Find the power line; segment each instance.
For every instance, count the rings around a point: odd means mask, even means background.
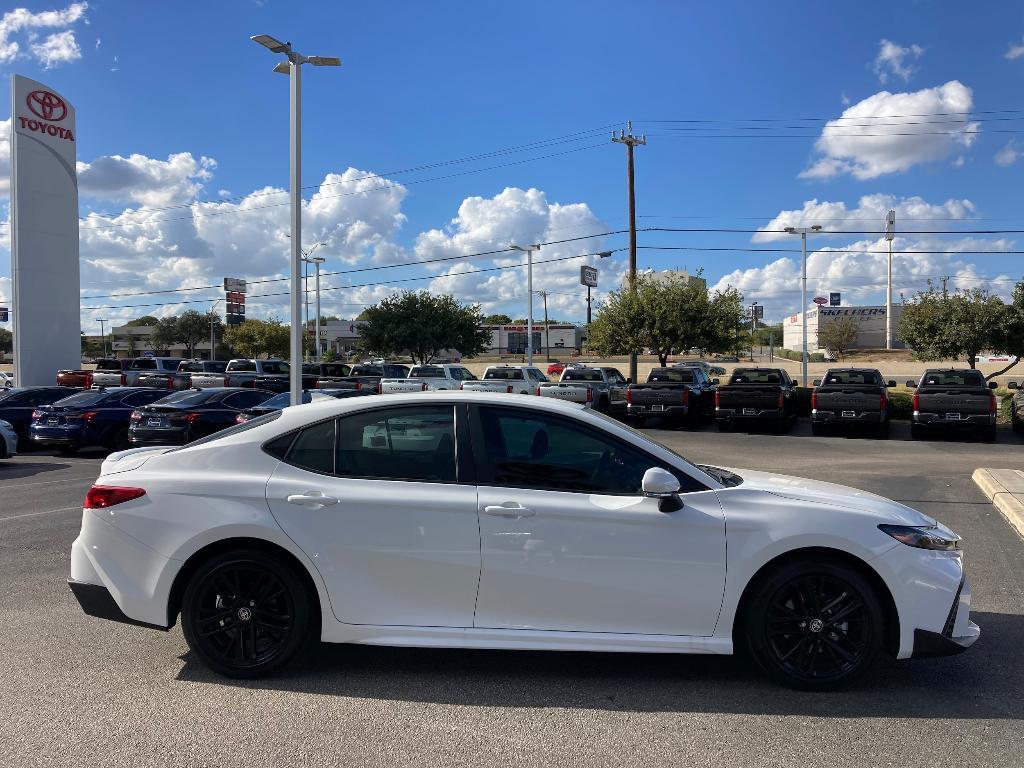
[[[650,250],[709,252],[772,253],[801,253],[801,249],[795,248],[718,247],[696,246],[637,246],[641,249]],[[1024,254],[1024,250],[961,250],[951,251],[929,250],[892,250],[893,255],[1019,255]],[[807,253],[886,255],[889,250],[847,249],[835,249],[826,247],[819,249],[809,249]]]
[[[646,120],[638,120],[637,123],[699,123],[752,122],[826,122],[838,120],[863,119],[901,119],[933,117],[955,117],[985,115],[1018,114],[1024,115],[1024,109],[1003,109],[1001,110],[979,110],[951,112],[914,113],[891,115],[861,115],[830,117],[796,117],[780,118],[776,117],[768,118],[764,117],[752,118],[701,118]]]

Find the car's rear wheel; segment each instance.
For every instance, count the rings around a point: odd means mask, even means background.
[[[791,687],[808,690],[825,690],[840,687],[853,681],[866,670],[882,645],[882,609],[872,587],[860,573],[842,562],[826,560],[805,560],[783,565],[764,578],[750,597],[744,623],[747,644],[757,662],[770,676]]]
[[[308,640],[312,623],[310,597],[298,575],[287,565],[260,550],[242,550],[216,555],[201,566],[190,579],[182,600],[182,625],[185,638],[190,647],[204,663],[214,671],[229,677],[248,678],[266,675],[290,661]]]

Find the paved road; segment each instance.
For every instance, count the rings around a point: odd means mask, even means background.
[[[814,696],[780,689],[733,659],[628,655],[445,651],[324,646],[302,665],[271,681],[236,683],[212,676],[189,655],[178,627],[166,634],[91,619],[81,614],[64,585],[70,545],[79,527],[81,497],[98,470],[99,455],[64,458],[30,453],[0,467],[0,766],[395,765],[462,766],[798,766],[1021,766],[1024,753],[1024,545],[969,481],[975,466],[1024,467],[1021,441],[1003,444],[936,442],[879,441],[807,437],[804,424],[791,436],[651,431],[652,435],[699,461],[811,475],[890,495],[941,519],[963,534],[982,638],[968,653],[951,659],[884,662],[852,691]]]

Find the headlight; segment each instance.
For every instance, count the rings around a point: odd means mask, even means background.
[[[960,537],[951,532],[941,530],[936,526],[908,526],[881,524],[877,528],[906,545],[924,549],[950,551],[960,549]]]

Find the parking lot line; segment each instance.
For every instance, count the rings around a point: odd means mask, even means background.
[[[82,507],[80,506],[70,506],[51,510],[47,510],[36,512],[0,517],[0,522],[17,519],[44,515],[75,510],[81,511]]]

